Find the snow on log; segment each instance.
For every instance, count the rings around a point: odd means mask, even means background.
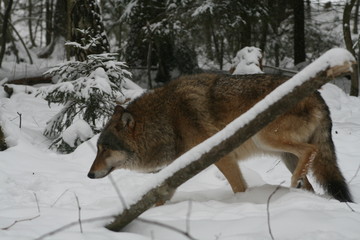
[[[168,166],[160,171],[156,176],[153,186],[147,189],[137,202],[125,209],[116,217],[114,221],[106,226],[109,230],[119,231],[142,213],[151,207],[157,202],[166,200],[170,198],[172,193],[177,187],[227,154],[240,145],[272,121],[278,116],[284,113],[299,101],[313,92],[327,82],[340,75],[351,72],[355,60],[351,53],[344,49],[331,49],[290,79],[278,87],[272,92],[248,111],[240,116],[216,134],[190,150],[181,156]]]

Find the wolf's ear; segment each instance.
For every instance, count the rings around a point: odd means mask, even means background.
[[[120,105],[116,105],[114,110],[114,114],[122,113],[126,110]]]
[[[121,120],[124,128],[125,127],[130,127],[128,128],[133,129],[135,125],[135,121],[133,117],[130,113],[125,111],[122,115]]]

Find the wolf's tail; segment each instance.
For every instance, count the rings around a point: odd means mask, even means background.
[[[318,182],[325,190],[328,194],[332,196],[336,199],[342,202],[353,202],[352,197],[347,184],[338,166],[337,161],[334,144],[332,140],[332,136],[331,132],[332,128],[332,122],[331,122],[329,110],[325,103],[323,103],[324,109],[327,113],[321,124],[315,131],[310,142],[317,145],[318,149],[317,155],[313,162],[312,167],[313,172],[315,177]],[[323,99],[320,100],[324,101]]]

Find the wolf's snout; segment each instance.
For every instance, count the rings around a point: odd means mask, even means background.
[[[95,173],[91,172],[89,172],[87,176],[92,179],[95,179]]]

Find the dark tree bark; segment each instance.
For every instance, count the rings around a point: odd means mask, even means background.
[[[304,0],[293,0],[294,22],[294,64],[296,65],[306,60],[305,45],[305,24]]]
[[[251,21],[250,17],[246,16],[245,18],[245,22],[243,26],[243,28],[241,34],[241,48],[242,48],[253,45],[252,44],[252,26],[253,22]]]
[[[5,13],[3,17],[2,35],[2,39],[0,53],[0,67],[1,69],[3,59],[5,52],[7,37],[8,28],[9,24],[11,11],[13,2],[13,0],[9,0],[7,5],[6,8]]]
[[[71,13],[71,41],[73,41],[81,44],[84,46],[89,44],[89,48],[75,48],[75,56],[77,60],[81,61],[85,61],[88,55],[93,54],[98,54],[110,51],[110,47],[105,31],[104,25],[102,21],[100,10],[96,0],[77,0],[72,8]]]
[[[356,4],[354,14],[354,19],[353,30],[353,34],[358,34],[358,20],[359,14],[360,0],[356,0]]]
[[[53,31],[53,1],[51,0],[46,0],[45,5],[45,10],[46,8],[45,15],[45,26],[46,30],[45,37],[46,45],[49,45],[51,42]]]
[[[46,46],[38,55],[39,58],[47,58],[52,55],[56,45],[61,37],[67,39],[69,28],[69,24],[67,20],[68,5],[68,1],[64,0],[57,0],[55,6],[53,0],[46,0]]]
[[[349,2],[350,1],[346,1],[346,2],[343,14],[343,30],[344,38],[346,49],[352,53],[355,57],[355,52],[353,48],[353,43],[351,38],[350,23],[351,13],[352,9],[355,4],[357,0],[352,0]]]
[[[197,160],[178,170],[171,176],[164,180],[161,184],[147,192],[139,201],[123,211],[112,223],[106,226],[109,230],[119,231],[129,223],[157,202],[166,201],[177,187],[209,166],[238,147],[248,139],[280,115],[287,111],[299,101],[313,92],[328,81],[337,76],[349,71],[351,63],[347,62],[340,66],[330,67],[324,71],[314,72],[315,77],[309,79],[293,89],[289,89],[289,93],[276,102],[269,106],[246,125],[236,131],[230,136],[207,152],[200,156]]]
[[[264,51],[265,51],[266,46],[267,42],[267,38],[268,34],[269,26],[267,19],[264,17],[263,19],[262,17],[261,26],[261,34],[260,45],[259,45],[261,50]]]
[[[343,30],[345,45],[347,50],[351,52],[355,57],[356,55],[355,51],[353,48],[353,44],[351,36],[350,24],[351,14],[352,9],[355,4],[357,0],[352,0],[350,1],[351,2],[347,1],[346,2],[343,14]],[[358,68],[354,68],[354,70],[351,75],[351,84],[350,95],[353,96],[358,96],[359,92],[359,77],[358,72],[359,72]],[[358,45],[359,51],[360,53],[360,48]]]
[[[275,59],[275,67],[279,67],[280,63],[281,55],[280,57],[281,42],[281,38],[282,34],[280,28],[282,22],[289,17],[289,9],[293,8],[292,3],[292,1],[284,0],[270,0],[267,2],[267,6],[269,10],[269,16],[267,20],[272,29],[276,39],[273,48]]]
[[[29,35],[30,41],[32,46],[30,47],[35,47],[36,45],[33,34],[32,25],[32,8],[33,10],[32,1],[30,0],[28,0],[28,19]]]
[[[0,151],[3,151],[7,149],[7,145],[5,141],[5,137],[2,129],[0,125]]]

